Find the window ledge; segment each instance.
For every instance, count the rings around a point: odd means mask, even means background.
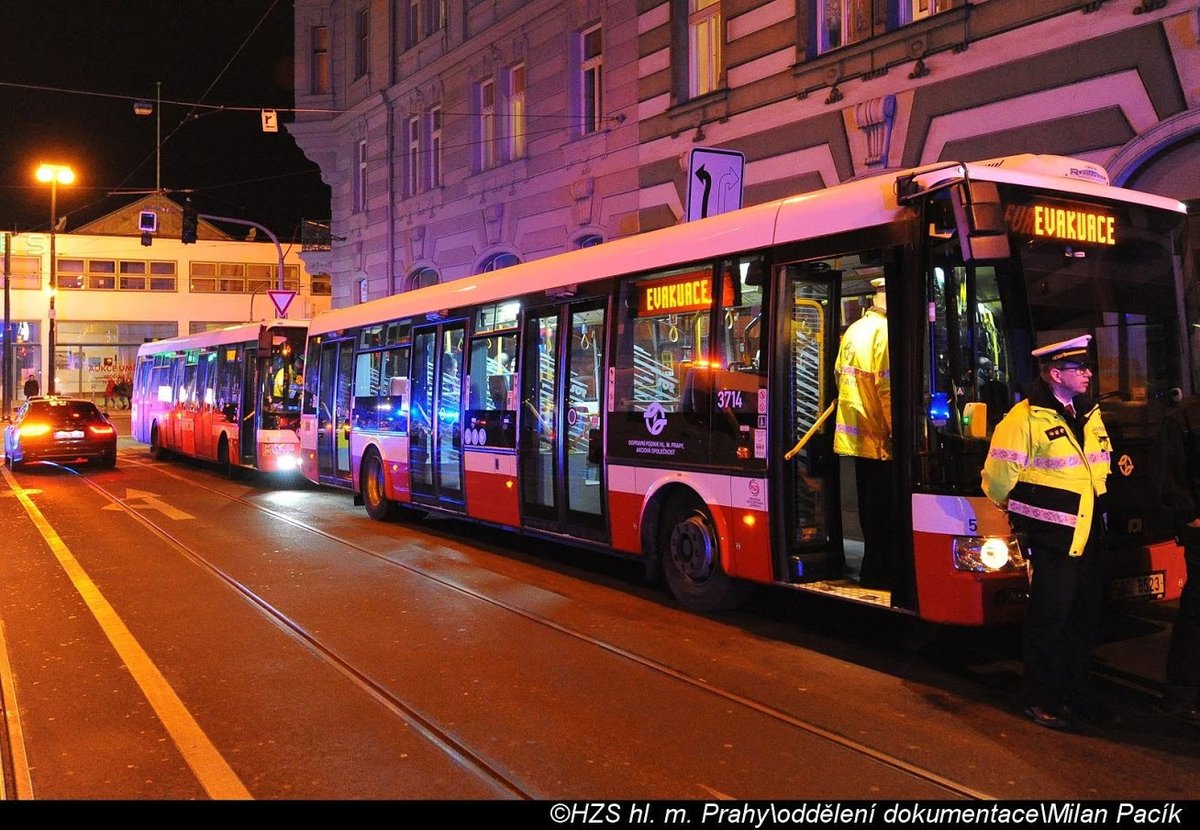
[[[971,7],[967,5],[950,9],[879,35],[826,52],[793,67],[793,74],[800,97],[804,97],[815,90],[836,85],[855,78],[869,79],[886,73],[894,66],[919,60],[934,53],[951,49],[962,51],[970,44],[966,26]]]
[[[677,135],[684,130],[698,127],[702,124],[725,119],[729,116],[729,90],[727,87],[713,92],[674,104],[668,109],[666,115],[673,135]]]

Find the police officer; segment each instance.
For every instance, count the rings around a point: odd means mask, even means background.
[[[833,448],[836,454],[854,457],[860,523],[864,538],[864,552],[859,581],[865,587],[883,589],[893,587],[894,577],[889,547],[892,444],[890,382],[885,288],[883,278],[871,282],[876,291],[872,306],[848,328],[843,336],[835,366],[838,383],[838,397]]]
[[[1104,604],[1103,499],[1110,467],[1110,441],[1096,402],[1087,396],[1092,373],[1089,357],[1090,334],[1035,349],[1032,354],[1041,362],[1041,371],[1026,399],[1016,404],[996,427],[983,471],[983,488],[988,497],[1006,511],[1028,561],[1030,596],[1023,633],[1026,715],[1040,726],[1062,729],[1076,719],[1097,723],[1114,723],[1117,717],[1098,700],[1090,678],[1091,655]]]
[[[1162,507],[1179,543],[1183,546],[1187,575],[1169,642],[1166,663],[1164,693],[1160,705],[1168,714],[1200,725],[1200,582],[1200,397],[1193,396],[1184,400],[1164,418],[1155,450],[1154,468],[1159,474],[1154,477]]]

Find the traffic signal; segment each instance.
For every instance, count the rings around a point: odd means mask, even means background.
[[[195,243],[197,238],[198,222],[198,215],[189,197],[185,202],[183,207],[181,240],[185,244]]]

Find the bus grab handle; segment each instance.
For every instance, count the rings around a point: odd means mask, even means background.
[[[784,456],[784,461],[790,461],[807,443],[824,422],[833,412],[836,407],[837,401],[835,400],[827,408],[799,441]]]

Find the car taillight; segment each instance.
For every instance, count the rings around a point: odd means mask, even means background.
[[[20,426],[18,432],[21,437],[30,437],[44,435],[51,431],[51,425],[42,423],[27,423]]]
[[[111,425],[103,424],[93,424],[88,426],[88,430],[95,435],[108,435],[114,433],[115,429]]]

